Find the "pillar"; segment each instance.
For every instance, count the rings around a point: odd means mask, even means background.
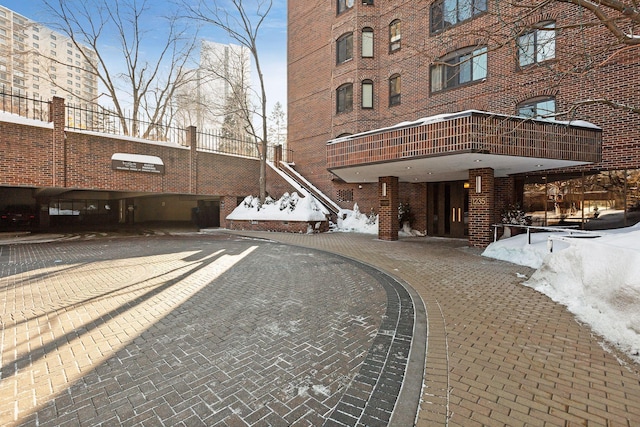
[[[378,185],[379,207],[379,230],[378,235],[379,239],[393,241],[398,239],[399,226],[398,217],[398,207],[399,203],[398,188],[399,190],[398,177],[380,177]]]
[[[233,212],[233,211],[237,206],[237,196],[223,196],[220,200],[220,227],[229,229],[230,228],[226,217]]]
[[[469,245],[476,247],[487,247],[493,240],[493,229],[491,226],[496,222],[495,211],[495,185],[494,170],[491,168],[484,168],[480,169],[474,169],[469,171]]]

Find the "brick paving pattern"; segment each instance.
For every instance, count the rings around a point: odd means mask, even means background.
[[[328,419],[345,395],[354,396],[358,384],[376,383],[371,395],[394,378],[379,379],[381,373],[358,373],[362,364],[384,363],[386,371],[398,368],[394,361],[406,358],[407,326],[400,311],[412,306],[395,282],[374,269],[342,257],[278,243],[219,235],[215,236],[102,239],[87,241],[0,246],[0,302],[2,306],[2,375],[0,381],[0,425],[122,425],[319,426]],[[368,351],[386,346],[387,356],[372,358]],[[362,420],[377,408],[364,392],[367,408]],[[390,384],[399,389],[401,375]],[[387,307],[387,297],[396,299]]]
[[[403,238],[397,242],[378,241],[375,236],[334,233],[299,235],[279,233],[244,233],[297,245],[316,248],[346,255],[373,265],[405,281],[420,294],[426,307],[428,322],[427,351],[423,393],[416,425],[420,427],[433,426],[640,426],[640,366],[593,333],[588,326],[579,323],[567,309],[532,289],[522,285],[518,274],[531,275],[532,269],[481,257],[479,250],[468,248],[466,241],[431,238]]]
[[[224,258],[214,240],[199,235],[171,240],[171,251],[159,247],[159,240],[143,238],[146,246],[134,246],[137,257],[128,260],[110,251],[108,241],[84,242],[74,251],[61,244],[0,246],[3,368],[0,392],[1,423],[27,407],[23,424],[64,422],[72,425],[96,423],[154,425],[216,425],[220,416],[219,425],[331,425],[335,422],[347,424],[366,411],[356,395],[360,378],[381,366],[369,364],[368,357],[375,356],[375,340],[384,335],[386,310],[393,307],[393,290],[402,295],[402,282],[422,298],[428,322],[425,335],[426,358],[419,360],[424,370],[409,367],[388,426],[412,426],[414,410],[419,404],[416,426],[640,426],[640,366],[577,321],[567,309],[521,283],[533,270],[505,262],[483,258],[463,241],[428,238],[404,238],[395,242],[379,241],[373,236],[348,233],[300,234],[220,231],[215,234],[245,237],[226,250],[230,258],[208,271],[209,260]],[[320,280],[329,290],[324,294],[293,293],[290,286],[277,287],[278,279],[303,278],[301,285]],[[245,274],[254,259],[263,259],[260,286],[244,287]],[[302,248],[315,249],[340,254],[390,274],[395,280],[364,267]],[[404,391],[412,380],[422,386],[421,399],[414,403]],[[281,260],[287,258],[287,265],[301,266],[308,274],[287,276]],[[217,312],[240,313],[236,322],[222,321]],[[98,277],[116,277],[120,286],[111,288]],[[377,417],[374,425],[385,425],[387,415]],[[252,239],[263,239],[249,255]],[[379,384],[394,376],[387,372],[379,377]],[[177,244],[192,239],[201,247]],[[333,326],[331,333],[317,326],[325,323]],[[317,356],[323,350],[332,355],[330,360]],[[259,348],[282,341],[281,348]],[[280,297],[262,305],[275,291]],[[337,412],[354,416],[337,420]],[[401,324],[393,336],[403,336]],[[246,346],[246,340],[254,340],[258,345]],[[213,282],[217,292],[206,292]],[[414,335],[411,350],[419,346]],[[282,359],[267,356],[283,352]],[[37,286],[46,281],[52,288]]]

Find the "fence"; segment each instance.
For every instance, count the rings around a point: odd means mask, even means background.
[[[6,88],[3,84],[0,90],[0,109],[5,112],[11,113],[26,118],[46,122],[50,121],[49,113],[50,109],[50,102],[35,98],[36,97],[29,97],[25,94],[11,92],[7,92]]]
[[[72,130],[79,130],[119,136],[126,136],[161,142],[171,142],[184,146],[188,146],[186,129],[161,123],[155,123],[121,115],[114,111],[96,104],[77,105],[65,104],[65,128]],[[250,135],[231,135],[225,131],[196,131],[196,142],[198,150],[222,154],[245,156],[255,158],[260,158],[259,144]],[[27,118],[47,122],[51,122],[50,111],[50,102],[28,97],[18,93],[7,92],[3,85],[0,89],[0,110]],[[284,161],[292,162],[292,150],[283,150]],[[269,145],[267,149],[267,159],[274,159],[274,146]]]
[[[107,108],[95,104],[82,106],[65,104],[66,114],[65,127],[69,129],[89,131],[114,135],[134,137],[153,141],[172,142],[186,146],[186,133],[184,129],[160,123],[156,123],[129,116],[125,116]]]

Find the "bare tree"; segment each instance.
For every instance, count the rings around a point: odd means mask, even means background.
[[[108,98],[120,120],[123,131],[129,135],[144,136],[157,130],[157,126],[170,116],[171,101],[177,90],[193,77],[187,67],[187,62],[194,47],[195,33],[186,27],[180,27],[176,18],[167,18],[161,32],[148,24],[156,19],[147,0],[43,0],[52,20],[51,26],[67,36],[82,53],[86,70],[94,74],[102,85]],[[143,119],[151,124],[140,130],[138,120]],[[123,65],[124,70],[113,71],[115,63]],[[83,47],[87,46],[95,52],[95,58]],[[128,109],[132,119],[130,126],[126,118]],[[114,50],[119,59],[114,59],[113,44],[120,45]],[[98,99],[87,99],[86,102],[96,102]]]
[[[259,105],[254,109],[248,99],[242,111],[247,131],[253,136],[259,145],[260,167],[259,180],[260,198],[263,202],[266,198],[266,161],[268,141],[267,104],[265,81],[262,70],[257,42],[259,34],[272,7],[273,0],[244,1],[240,0],[199,0],[195,6],[189,2],[183,1],[183,5],[192,18],[196,19],[206,24],[212,25],[226,32],[229,37],[248,49],[256,67],[259,89],[256,93]],[[257,115],[260,119],[260,126],[255,125],[253,119]]]

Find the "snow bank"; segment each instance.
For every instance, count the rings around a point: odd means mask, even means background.
[[[521,265],[537,268],[529,280],[523,283],[564,305],[581,321],[590,325],[592,329],[632,357],[640,362],[640,228],[636,226],[623,229],[609,230],[604,236],[590,239],[574,238],[554,242],[553,253],[549,253],[546,242],[549,236],[558,236],[558,233],[532,233],[532,245],[527,245],[526,235],[520,235],[493,243],[484,251],[483,256],[509,261]]]
[[[258,220],[289,221],[299,221],[303,222],[324,221],[327,219],[320,204],[313,196],[309,196],[302,198],[295,192],[290,194],[286,192],[278,201],[268,198],[263,205],[260,203],[260,199],[252,196],[248,196],[235,208],[233,212],[226,217],[229,220]]]

